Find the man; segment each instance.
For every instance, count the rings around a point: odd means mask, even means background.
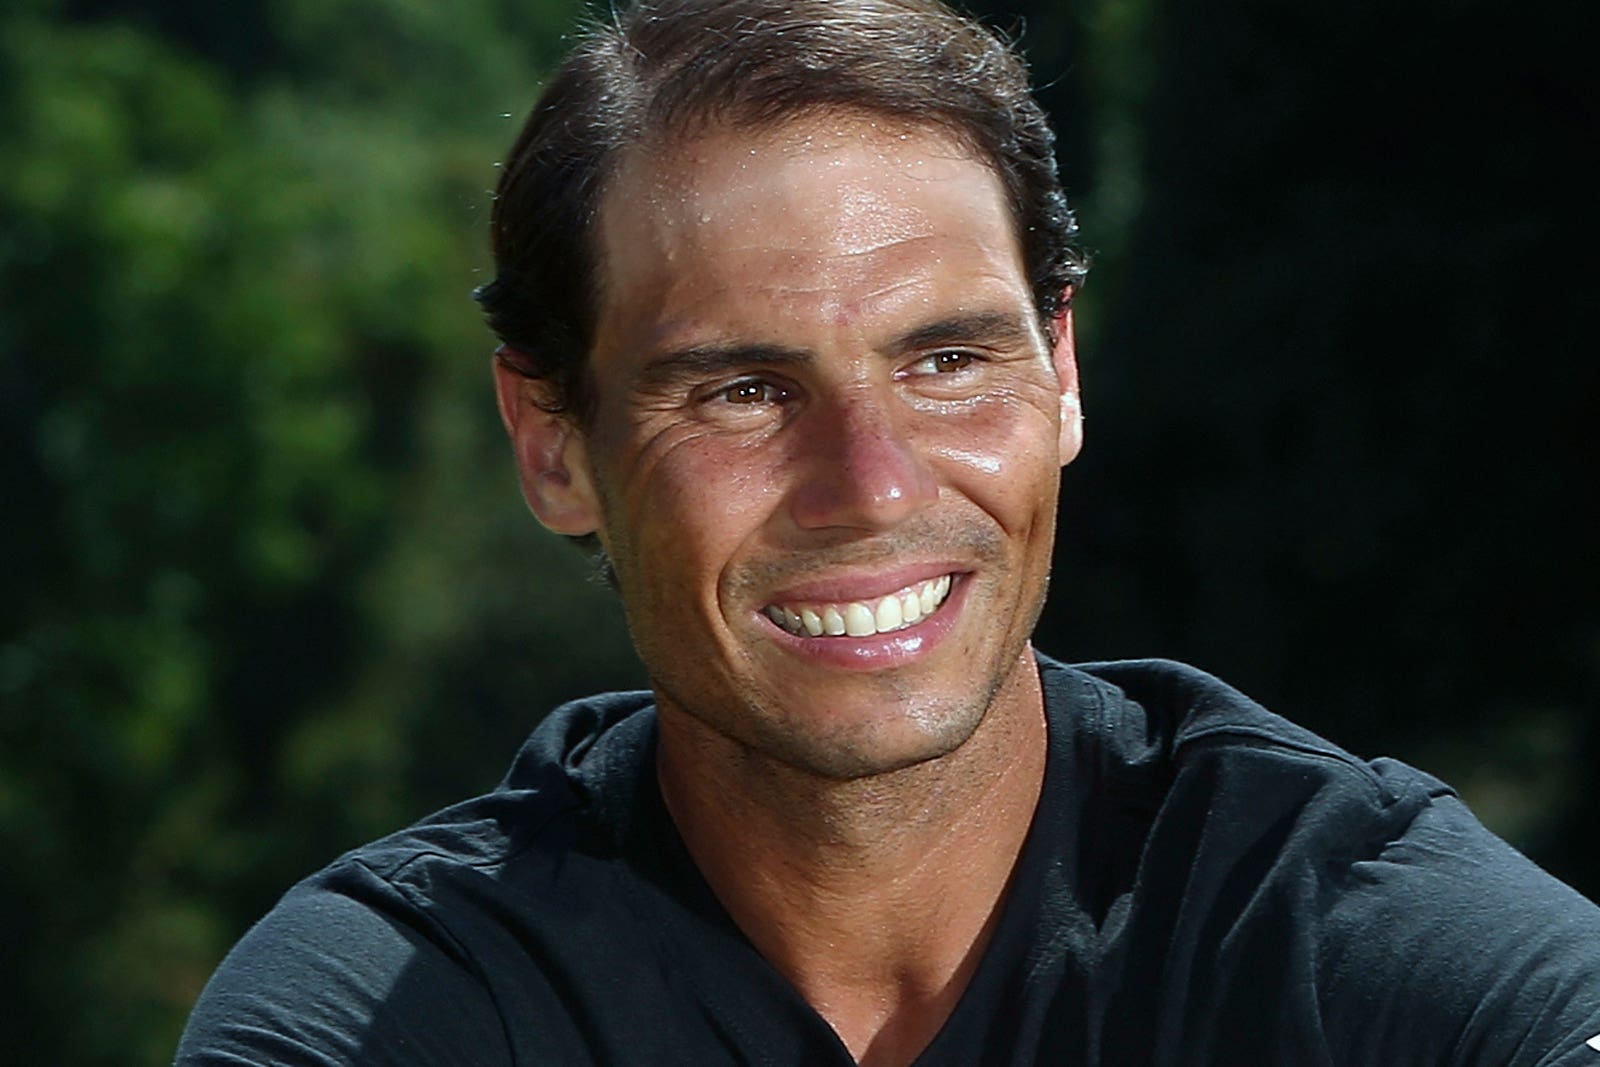
[[[1599,1064],[1600,912],[1485,832],[1442,783],[1388,760],[1367,764],[1269,714],[1215,680],[1173,663],[1065,667],[1035,654],[1029,641],[1045,591],[1060,473],[1083,441],[1069,304],[1082,274],[1044,123],[1018,59],[988,33],[927,0],[662,0],[634,7],[581,43],[548,87],[507,164],[493,220],[498,277],[479,295],[501,340],[496,387],[529,504],[545,526],[603,549],[653,689],[569,704],[540,726],[497,791],[351,854],[298,887],[234,950],[202,997],[179,1055],[180,1063],[607,1064]]]

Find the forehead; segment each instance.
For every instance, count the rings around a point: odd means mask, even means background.
[[[811,214],[827,213],[846,223],[869,212],[883,214],[890,206],[885,194],[903,193],[958,170],[990,170],[958,137],[940,126],[912,123],[892,116],[821,110],[763,126],[709,123],[668,138],[636,144],[623,150],[601,203],[601,227],[642,210],[667,225],[685,221],[702,226],[734,221],[739,217],[716,212],[771,208],[774,195],[784,196],[790,209],[807,207],[806,196],[824,191],[845,194],[843,199],[810,202]],[[688,205],[705,209],[683,220],[676,212]],[[886,213],[906,222],[908,211]],[[997,177],[993,179],[995,193],[1004,195]]]
[[[707,320],[759,304],[812,315],[871,311],[875,299],[907,285],[926,292],[936,272],[951,282],[964,270],[1021,281],[1021,254],[1002,184],[991,168],[947,131],[866,115],[826,113],[763,128],[720,126],[625,152],[601,201],[597,231],[601,286],[599,334],[647,327],[650,337],[633,336],[630,343],[655,343],[661,334],[710,324]]]

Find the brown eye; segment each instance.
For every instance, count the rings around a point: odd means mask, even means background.
[[[784,400],[784,391],[773,384],[758,380],[749,379],[736,382],[720,390],[718,395],[730,403],[747,405],[774,402]]]
[[[971,353],[960,351],[949,351],[935,354],[932,358],[934,368],[937,373],[947,373],[964,369],[974,361],[974,357]]]

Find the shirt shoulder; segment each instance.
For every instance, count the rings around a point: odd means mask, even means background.
[[[552,1062],[585,1062],[584,1041],[570,1026],[559,988],[525,963],[528,948],[559,929],[569,952],[594,946],[614,847],[611,806],[625,802],[636,787],[654,740],[648,694],[611,694],[562,706],[545,719],[525,744],[500,787],[346,854],[291,889],[239,942],[213,975],[191,1016],[176,1060],[180,1066],[242,1064],[515,1063],[532,1049]],[[543,1020],[542,1032],[513,1032],[509,1019]]]
[[[1327,1024],[1357,1056],[1371,1060],[1387,1047],[1416,1047],[1419,1062],[1545,1067],[1600,1064],[1600,1049],[1590,1043],[1600,1036],[1600,908],[1544,871],[1484,827],[1454,793],[1440,793],[1376,853],[1341,871],[1340,892],[1329,900],[1318,941],[1317,970]],[[1417,772],[1391,761],[1377,763],[1380,774],[1408,776]]]
[[[1265,1062],[1319,1064],[1586,1065],[1600,1058],[1585,1042],[1600,1032],[1600,910],[1485,829],[1447,783],[1392,759],[1365,760],[1267,710],[1212,676],[1182,664],[1147,660],[1068,667],[1042,662],[1047,689],[1077,691],[1076,743],[1096,753],[1077,762],[1097,769],[1095,791],[1123,794],[1144,813],[1104,952],[1117,973],[1112,1001],[1126,1017],[1159,1018],[1171,1004],[1182,1005],[1165,1039],[1195,1049],[1247,1033]],[[1132,1056],[1186,1063],[1177,1051],[1142,1048]],[[1142,1042],[1161,1028],[1148,1026],[1124,1039]]]
[[[1455,795],[1451,787],[1434,777],[1391,760],[1368,761],[1269,710],[1226,683],[1194,667],[1161,659],[1064,665],[1040,657],[1048,705],[1071,710],[1052,715],[1052,731],[1065,734],[1086,789],[1121,796],[1124,806],[1143,809],[1152,832],[1213,822],[1220,816],[1238,832],[1227,837],[1248,838],[1251,826],[1292,822],[1299,838],[1315,825],[1324,843],[1354,855],[1372,852],[1438,797]]]

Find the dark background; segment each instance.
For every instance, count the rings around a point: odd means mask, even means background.
[[[185,1011],[222,952],[285,886],[341,851],[496,781],[521,738],[556,700],[640,680],[613,602],[523,511],[488,395],[488,339],[466,294],[484,277],[487,189],[577,4],[499,0],[433,6],[392,0],[254,0],[239,3],[9,0],[0,16],[0,842],[0,1062],[157,1065],[168,1061]],[[1079,304],[1089,447],[1066,477],[1057,568],[1039,644],[1066,659],[1160,655],[1190,659],[1357,752],[1396,754],[1455,781],[1487,822],[1592,897],[1600,893],[1593,767],[1600,755],[1600,624],[1590,448],[1596,411],[1594,198],[1600,114],[1577,3],[1088,1],[991,5],[998,25],[1018,24],[1062,133],[1062,167],[1098,262]]]

